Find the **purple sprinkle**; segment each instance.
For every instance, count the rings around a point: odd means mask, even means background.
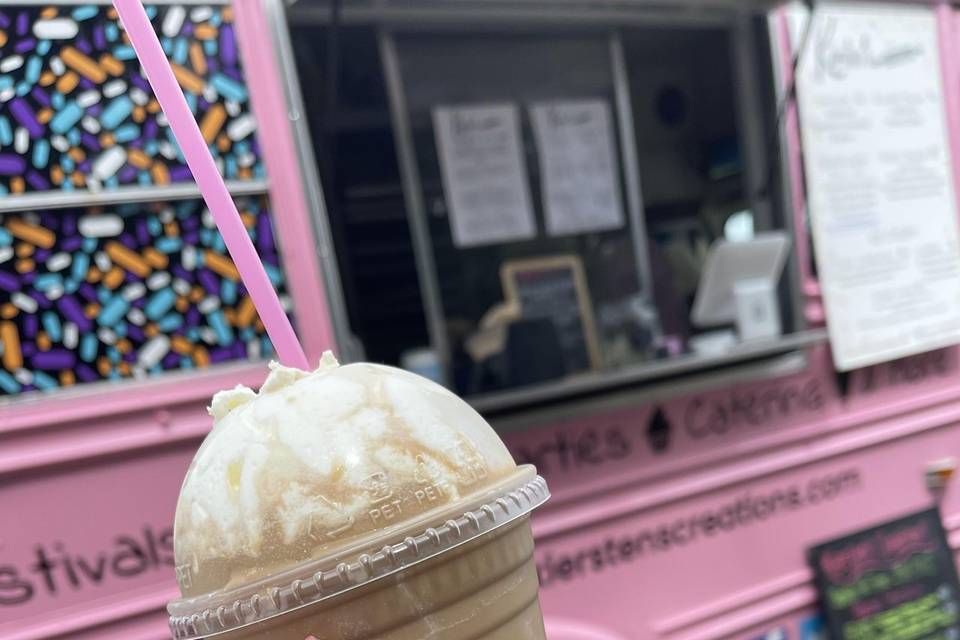
[[[209,295],[210,294],[216,294],[219,290],[219,280],[215,274],[206,268],[202,268],[197,271],[197,279]]]
[[[188,282],[193,282],[193,278],[192,273],[180,265],[177,264],[172,266],[170,270],[175,277],[178,277]]]
[[[28,385],[24,385],[20,388],[22,393],[27,393],[31,392],[36,391],[36,387],[32,384],[26,384]]]
[[[131,350],[122,356],[123,361],[130,363],[135,362],[137,358],[137,354]],[[128,334],[129,336],[129,329]]]
[[[58,299],[58,307],[62,315],[76,324],[81,332],[85,332],[90,331],[93,327],[93,323],[84,313],[80,303],[74,296],[66,295]],[[96,290],[88,283],[84,283],[80,288],[80,292],[90,301],[96,300]],[[86,287],[91,288],[92,296],[87,295]]]
[[[27,182],[37,190],[44,190],[49,189],[50,185],[49,181],[43,176],[35,170],[31,170],[26,175]]]
[[[140,244],[146,246],[151,244],[151,238],[146,221],[141,219],[137,221],[135,227],[136,237]]]
[[[71,235],[64,239],[61,244],[61,248],[66,251],[71,252],[79,250],[83,243],[83,238],[79,236]],[[64,233],[73,233],[73,231],[68,232],[64,227]],[[63,226],[66,227],[66,222]]]
[[[87,174],[91,172],[92,164],[91,159],[86,159],[80,163],[77,167],[82,173]]]
[[[87,132],[84,132],[81,137],[84,145],[89,150],[94,152],[98,152],[101,148],[98,139],[93,135]]]
[[[136,282],[140,280],[139,276],[131,272],[125,272],[124,282],[129,283]]]
[[[29,27],[29,16],[25,11],[21,11],[17,16],[16,29],[16,34],[22,36],[26,34]]]
[[[88,115],[95,118],[99,117],[102,111],[102,104],[98,103],[87,108],[85,112]]]
[[[172,181],[187,181],[192,180],[192,174],[188,166],[184,165],[177,165],[169,169],[169,174]]]
[[[103,50],[107,48],[107,43],[104,29],[102,24],[98,24],[94,30],[93,36],[94,44],[98,50]]]
[[[152,140],[156,138],[158,131],[158,124],[154,119],[150,119],[144,124],[141,137],[145,140]]]
[[[136,179],[138,174],[138,170],[134,167],[128,164],[123,167],[120,171],[118,175],[119,180],[124,183],[128,183]]]
[[[217,58],[212,56],[207,56],[207,61],[208,73],[212,74],[218,72],[220,68],[219,62]]]
[[[53,303],[41,292],[37,290],[32,290],[28,292],[30,296],[35,300],[42,309],[49,309]]]
[[[21,156],[13,154],[0,154],[0,175],[18,175],[22,174],[26,167],[26,160]]]
[[[151,94],[152,94],[152,90],[147,80],[139,74],[135,74],[129,78],[130,82],[139,88]]]
[[[35,343],[30,342],[26,342],[21,345],[21,352],[24,357],[30,358],[39,351],[39,350]]]
[[[192,230],[182,234],[182,237],[185,244],[192,245],[196,246],[199,242],[199,234],[198,230]]]
[[[190,36],[193,32],[193,24],[188,22],[184,22],[181,29],[180,35],[185,36]]]
[[[94,370],[84,363],[79,363],[75,369],[76,374],[79,379],[85,382],[91,382],[97,380],[98,377]]]
[[[234,358],[241,359],[246,356],[246,346],[244,342],[237,340],[232,346],[232,354]]]
[[[39,369],[50,370],[55,370],[71,368],[75,366],[76,362],[76,358],[73,352],[62,349],[57,349],[49,351],[36,353],[31,359],[33,366]]]
[[[222,362],[231,359],[231,353],[229,349],[225,348],[219,348],[210,352],[210,358],[211,362],[216,363]]]
[[[48,229],[56,227],[57,223],[57,219],[52,213],[48,212],[44,212],[40,214],[40,218],[41,226],[48,228]]]
[[[195,230],[199,227],[200,221],[199,216],[191,215],[180,222],[180,226],[182,231],[191,231]]]
[[[72,236],[76,233],[77,229],[77,221],[76,217],[69,215],[62,218],[61,230],[64,235],[68,236]]]
[[[14,49],[16,53],[24,53],[30,51],[34,49],[36,45],[36,40],[33,38],[29,38],[24,40],[20,41],[15,45]]]
[[[4,271],[0,271],[0,288],[9,292],[16,292],[20,287],[20,281],[14,274]]]
[[[118,239],[122,244],[128,248],[132,249],[136,249],[137,247],[136,241],[132,234],[128,232],[124,232],[124,233],[120,235]]]
[[[10,24],[10,19],[4,11],[0,11],[0,28],[7,28]]]
[[[94,82],[85,77],[80,77],[79,85],[82,89],[87,90],[96,88],[98,86]]]
[[[234,68],[224,68],[223,71],[224,74],[239,82],[243,82],[243,79],[238,69]]]
[[[145,342],[146,337],[142,329],[138,326],[131,324],[127,326],[127,333],[129,338],[137,342]]]
[[[93,51],[92,47],[89,41],[85,38],[79,38],[73,42],[74,46],[78,49],[84,53],[88,55]]]
[[[34,252],[33,259],[38,262],[43,262],[51,255],[51,251],[45,249],[39,248]]]
[[[25,127],[33,138],[37,138],[43,135],[45,129],[37,120],[34,112],[30,105],[22,97],[17,97],[9,103],[10,112],[19,123]]]
[[[31,90],[31,96],[40,104],[45,107],[51,107],[51,102],[49,96],[43,88],[36,86]]]
[[[185,316],[185,326],[189,328],[197,326],[202,321],[202,317],[199,311],[195,306],[191,306],[188,310]]]
[[[219,51],[220,56],[226,65],[236,65],[237,61],[237,54],[232,26],[228,25],[223,25],[220,30],[219,37],[220,42]]]
[[[38,275],[36,271],[30,271],[20,275],[22,285],[32,285]]]
[[[23,322],[22,327],[24,336],[31,339],[35,338],[38,330],[39,318],[38,314],[29,314],[23,317]]]
[[[274,239],[269,217],[266,215],[259,215],[257,218],[256,225],[258,245],[262,250],[272,249],[274,245]]]
[[[210,107],[210,103],[205,100],[207,99],[200,97],[198,101],[198,106],[200,111],[206,112]]]
[[[133,301],[132,306],[139,309],[144,309],[147,298],[146,295]]]
[[[89,302],[94,302],[98,300],[97,291],[95,287],[91,284],[85,282],[80,285],[78,292]],[[81,312],[82,315],[82,309]]]
[[[162,365],[164,369],[168,369],[176,367],[179,363],[180,359],[180,355],[175,352],[169,352],[162,360]]]

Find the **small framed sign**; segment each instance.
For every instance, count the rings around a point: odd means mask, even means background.
[[[960,638],[960,585],[952,551],[948,544],[938,509],[928,509],[823,543],[810,549],[809,554],[829,636],[835,640],[907,640]]]
[[[567,371],[572,372],[596,369],[600,367],[600,352],[595,326],[592,305],[581,259],[573,255],[559,255],[539,258],[507,261],[501,267],[501,281],[507,300],[518,305],[522,319],[549,319],[554,325]]]

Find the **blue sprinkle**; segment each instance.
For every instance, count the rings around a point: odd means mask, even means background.
[[[166,37],[163,37],[160,39],[162,48],[164,52],[167,56],[171,56],[172,48],[173,44],[170,38]]]
[[[89,254],[93,253],[98,247],[98,242],[96,238],[84,238],[82,246],[83,251]]]
[[[10,145],[13,141],[13,133],[12,128],[8,119],[6,116],[0,115],[0,144],[5,145]]]
[[[15,82],[13,77],[8,75],[2,75],[0,78],[0,90],[6,90],[14,86]]]
[[[148,230],[150,234],[156,236],[162,234],[162,224],[158,218],[152,215],[147,221]]]
[[[186,63],[188,54],[188,42],[186,38],[179,37],[174,41],[172,57],[175,63],[182,65]]]
[[[73,159],[69,156],[63,154],[60,159],[61,168],[63,169],[65,173],[70,173],[74,170],[75,166]]]
[[[235,159],[232,155],[226,157],[226,164],[225,171],[227,179],[233,179],[237,177],[238,166]]]
[[[66,136],[71,145],[78,146],[81,142],[81,132],[75,128],[70,130]]]
[[[199,232],[200,240],[202,245],[207,247],[211,246],[212,242],[213,234],[213,230],[208,228],[204,228]]]
[[[245,327],[239,330],[240,338],[242,341],[247,342],[255,338],[256,334],[252,327]]]
[[[237,284],[235,281],[228,279],[224,279],[221,283],[221,288],[220,295],[221,301],[225,304],[231,305],[235,303],[237,299]]]
[[[124,61],[136,59],[136,52],[131,46],[123,45],[118,45],[113,48],[113,56],[119,60]],[[107,30],[109,33],[109,24]]]
[[[61,190],[65,192],[71,192],[75,190],[75,186],[71,180],[65,180],[61,185]]]
[[[21,97],[27,95],[32,89],[34,85],[25,80],[17,84],[16,94]]]
[[[4,228],[0,226],[0,246],[8,246],[12,244],[13,239],[12,235]]]
[[[135,124],[129,123],[121,126],[114,131],[114,137],[117,143],[125,143],[140,137],[140,128]]]
[[[66,102],[64,95],[57,91],[54,91],[51,97],[51,104],[54,109],[59,110],[65,106]]]
[[[234,340],[234,336],[232,328],[227,323],[222,310],[218,309],[207,316],[210,327],[216,332],[218,339],[219,346],[229,346]]]
[[[73,128],[83,117],[84,111],[75,101],[71,101],[56,113],[50,122],[50,128],[54,133],[61,134],[65,134]]]
[[[182,245],[181,239],[176,237],[161,237],[155,243],[155,248],[160,251],[167,254],[175,253],[181,249]]]
[[[187,92],[189,93],[184,93],[184,96],[189,107],[192,113],[196,114],[198,105],[197,98],[195,94]]]
[[[233,148],[237,156],[241,156],[245,154],[249,151],[249,143],[245,140],[241,140],[233,143]]]
[[[114,369],[112,369],[109,373],[107,377],[110,380],[116,381],[121,379],[121,376],[118,370]]]
[[[148,171],[140,171],[138,174],[138,184],[144,186],[148,186],[152,184],[152,178]]]
[[[151,19],[155,18],[157,14],[157,10],[156,6],[146,6],[145,10],[147,14],[147,16]]]
[[[152,295],[145,305],[144,312],[149,319],[154,321],[165,315],[174,305],[176,301],[176,293],[171,289],[163,289]]]
[[[51,341],[58,342],[62,340],[62,329],[60,319],[58,315],[52,311],[47,311],[42,314],[42,322],[44,329],[47,333]]]
[[[98,12],[98,7],[91,5],[83,5],[76,8],[70,13],[74,20],[82,21],[96,16]]]
[[[203,42],[204,53],[209,56],[216,56],[217,52],[217,45],[216,41],[212,40],[208,40]]]
[[[55,273],[45,273],[37,276],[34,282],[34,286],[41,291],[46,291],[52,288],[62,285],[62,275]]]
[[[104,305],[97,317],[97,322],[102,326],[109,327],[113,327],[119,323],[129,308],[129,303],[120,296],[115,296],[103,303]]]
[[[112,176],[105,180],[103,184],[108,188],[114,189],[119,186],[119,180],[116,176]]]
[[[117,348],[111,346],[106,349],[107,356],[110,361],[115,364],[120,362],[122,358],[122,355]]]
[[[220,73],[215,73],[210,80],[211,85],[216,89],[218,93],[227,99],[241,103],[246,101],[247,97],[247,90],[243,85],[225,75]]]
[[[144,152],[150,156],[154,156],[158,153],[159,147],[157,140],[149,140],[144,146]]]
[[[157,325],[161,332],[168,333],[179,329],[183,323],[183,317],[178,314],[168,314],[159,321]]]
[[[48,141],[44,138],[40,138],[35,141],[32,156],[32,162],[34,167],[38,169],[42,169],[46,168],[49,157],[50,146]]]
[[[5,186],[1,184],[0,185],[0,195],[6,195],[8,192]]]
[[[108,130],[114,130],[133,112],[134,105],[131,99],[125,95],[121,95],[111,101],[104,109],[100,117],[100,122],[103,127]]]
[[[219,253],[226,253],[226,246],[224,240],[220,234],[213,234],[212,238],[211,247],[213,249]]]
[[[180,360],[180,369],[194,369],[194,364],[191,358],[186,356],[182,356]]]
[[[38,56],[31,56],[26,65],[24,76],[26,81],[36,85],[40,77],[42,66],[42,59]]]
[[[116,42],[119,38],[119,29],[116,23],[112,22],[108,22],[105,27],[105,36],[109,42]],[[118,48],[130,49],[128,50],[133,51],[132,47],[126,46],[114,48],[114,55],[119,58],[116,53]],[[127,60],[131,58],[123,58]],[[135,52],[133,56],[135,59]]]
[[[122,322],[114,326],[113,329],[117,336],[122,338],[127,336],[127,323]]]
[[[85,280],[89,267],[90,259],[88,255],[84,253],[76,253],[73,257],[73,261],[71,267],[71,274],[74,279],[81,281]]]
[[[211,25],[215,26],[219,26],[222,22],[222,14],[218,12],[214,12],[214,14],[210,17],[208,21]]]
[[[268,358],[272,356],[274,352],[273,346],[268,337],[264,335],[261,339],[262,348],[261,350],[263,358]]]
[[[86,362],[91,362],[96,358],[99,342],[95,334],[88,333],[81,336],[79,353],[82,360]]]
[[[39,390],[47,390],[55,388],[59,386],[57,380],[45,373],[39,370],[33,372],[33,383]]]
[[[200,338],[199,334],[199,330],[195,327],[189,329],[185,332],[185,336],[189,341],[193,342],[197,342]]]
[[[283,275],[281,271],[275,266],[265,262],[264,267],[267,273],[269,279],[274,286],[280,286],[283,282]]]
[[[68,278],[64,284],[64,291],[68,294],[72,294],[76,292],[79,288],[81,280],[76,279],[72,278]],[[86,254],[77,254],[80,255],[86,256]]]
[[[265,167],[261,164],[257,164],[254,168],[254,176],[261,179],[266,177],[266,172]]]
[[[0,389],[9,394],[14,394],[19,392],[21,388],[20,384],[10,374],[3,370],[0,370]]]
[[[45,39],[41,39],[38,43],[35,50],[38,54],[43,55],[48,54],[50,50],[52,45],[51,41]]]

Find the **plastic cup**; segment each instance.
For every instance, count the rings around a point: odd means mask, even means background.
[[[178,507],[174,544],[182,598],[169,604],[171,631],[177,640],[205,638],[280,640],[366,640],[476,639],[545,640],[528,514],[550,497],[546,484],[530,465],[517,466],[491,427],[467,404],[434,382],[398,369],[364,363],[337,367],[328,363],[312,375],[278,366],[257,397],[247,389],[216,398],[212,410],[218,420],[187,473]]]

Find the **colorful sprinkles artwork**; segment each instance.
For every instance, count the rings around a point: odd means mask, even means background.
[[[108,5],[0,6],[0,195],[52,190],[109,189],[124,185],[153,186],[191,180],[191,175],[112,7]],[[165,5],[147,7],[178,80],[226,179],[244,180],[262,177],[264,172],[254,134],[255,124],[249,105],[229,7]]]
[[[53,389],[105,379],[138,378],[173,370],[199,368],[231,360],[259,360],[270,356],[273,349],[211,216],[199,199],[180,202],[122,205],[106,209],[75,209],[0,214],[0,396]],[[246,227],[285,305],[290,305],[265,198],[239,198],[238,206]]]

